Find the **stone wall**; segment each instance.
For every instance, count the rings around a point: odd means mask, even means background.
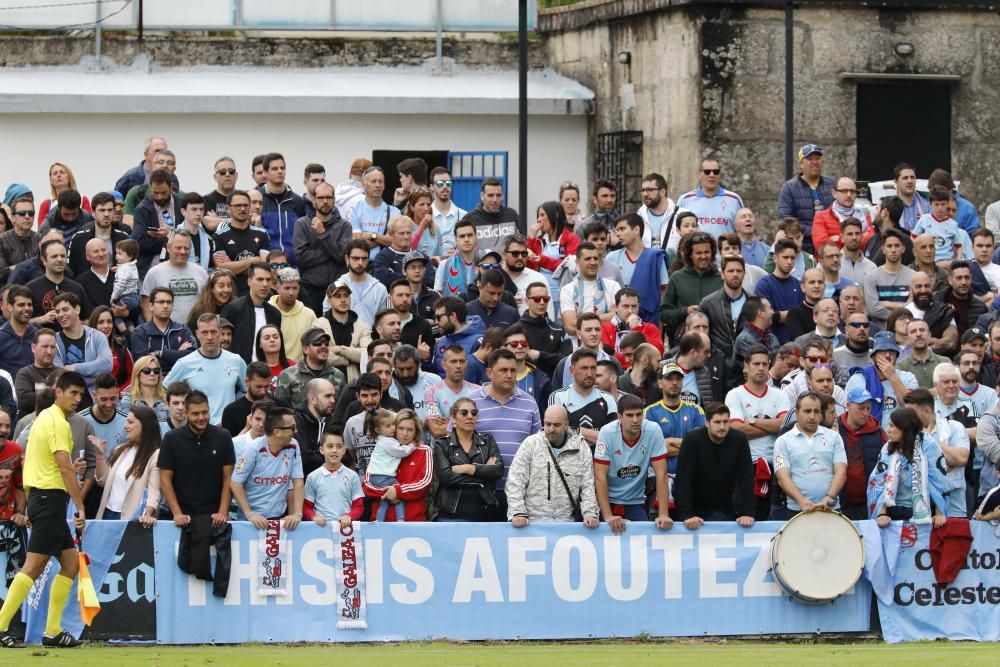
[[[202,34],[188,33],[147,33],[141,45],[134,33],[105,32],[102,41],[102,55],[123,67],[131,65],[140,54],[162,67],[221,66],[290,67],[294,68],[387,65],[418,65],[435,56],[435,39],[426,35],[344,35],[332,32],[297,35],[244,32]],[[40,33],[36,34],[0,34],[0,67],[49,66],[75,65],[94,54],[94,38],[92,33],[53,36]],[[517,68],[517,40],[503,37],[477,34],[467,39],[448,34],[443,41],[443,55],[464,66]],[[545,66],[541,41],[533,41],[529,46],[529,57],[534,68]]]
[[[597,94],[592,134],[629,129],[644,131],[644,171],[659,170],[670,178],[672,196],[694,187],[699,159],[714,156],[722,162],[725,184],[741,193],[769,228],[774,221],[777,192],[784,178],[784,12],[747,2],[700,2],[696,0],[593,0],[575,8],[543,11],[540,20],[550,66],[581,81]],[[1000,158],[994,158],[1000,141],[1000,114],[996,113],[1000,81],[1000,17],[994,11],[878,9],[830,3],[811,3],[795,9],[795,145],[814,140],[826,149],[826,173],[853,175],[857,168],[856,82],[840,77],[843,72],[946,74],[960,77],[952,92],[952,171],[956,179],[964,179],[963,192],[982,209],[1000,193]],[[614,59],[618,51],[631,51],[634,99],[625,85],[628,69]],[[913,43],[915,54],[904,59],[892,49],[900,40]]]

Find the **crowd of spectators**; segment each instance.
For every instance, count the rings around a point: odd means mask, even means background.
[[[856,179],[824,174],[822,148],[808,143],[798,153],[800,172],[782,186],[775,211],[752,211],[724,182],[723,164],[709,157],[697,165],[697,186],[672,200],[665,177],[653,172],[641,178],[642,207],[625,211],[614,183],[594,183],[589,216],[574,183],[566,183],[532,214],[506,207],[503,181],[483,179],[479,204],[467,212],[454,201],[452,174],[415,157],[394,165],[402,186],[387,194],[384,168],[357,158],[336,185],[319,163],[304,165],[301,195],[292,190],[285,158],[277,152],[254,157],[247,177],[228,156],[214,162],[212,193],[185,192],[176,176],[177,157],[161,137],[148,140],[142,161],[106,191],[82,195],[67,164],[51,165],[51,192],[35,193],[19,182],[7,186],[0,218],[0,405],[0,519],[26,523],[20,454],[35,416],[54,402],[53,385],[65,370],[80,374],[90,390],[69,420],[88,518],[172,522],[247,520],[262,528],[277,518],[291,531],[301,522],[400,521],[575,521],[621,533],[632,520],[695,530],[706,521],[782,520],[823,505],[853,518],[941,523],[948,517],[995,519],[1000,451],[1000,205],[987,208],[985,224],[943,169],[927,174],[926,188],[909,163],[895,166],[891,195],[871,203]],[[772,236],[757,228],[760,216],[778,220]]]

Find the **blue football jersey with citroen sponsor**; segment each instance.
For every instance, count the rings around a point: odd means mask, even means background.
[[[304,478],[301,457],[298,447],[294,443],[285,447],[276,454],[272,454],[268,448],[266,436],[262,436],[251,445],[243,449],[237,458],[232,478],[236,482],[243,484],[249,505],[252,511],[270,519],[279,518],[285,515],[287,503],[287,493],[292,487],[292,480]],[[239,517],[242,521],[247,519],[240,510]]]
[[[616,420],[601,428],[594,454],[595,463],[608,466],[607,479],[610,504],[635,505],[643,504],[645,500],[646,471],[653,461],[665,459],[667,454],[661,430],[649,420],[643,420],[641,434],[637,441],[631,445],[625,442],[622,436],[620,422]]]
[[[662,400],[647,407],[645,411],[645,416],[647,420],[659,426],[662,433],[663,438],[681,438],[692,429],[701,427],[705,425],[704,411],[697,404],[682,400],[676,408],[669,408]],[[676,472],[677,457],[668,457],[668,472],[672,474]]]

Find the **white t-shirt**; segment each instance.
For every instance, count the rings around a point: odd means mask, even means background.
[[[267,324],[265,310],[263,306],[254,306],[255,321],[254,330],[254,339],[256,340],[257,333],[261,328]],[[252,361],[257,361],[256,352],[256,348],[252,352]]]
[[[604,294],[599,306],[595,307],[594,300],[597,285],[597,281],[583,281],[583,293],[581,297],[579,307],[574,301],[574,294],[577,286],[575,281],[566,284],[560,290],[560,306],[563,311],[574,310],[580,315],[586,312],[593,312],[601,314],[613,311],[615,297],[621,286],[614,280],[604,278]]]
[[[126,496],[128,481],[128,473],[134,463],[137,450],[137,447],[129,447],[121,456],[114,476],[112,480],[106,509],[115,512],[121,512],[124,500]]]
[[[979,265],[990,286],[991,290],[995,292],[1000,288],[1000,265],[990,262],[985,265]]]
[[[787,395],[782,390],[766,384],[764,393],[760,395],[753,394],[744,384],[730,391],[727,396],[725,402],[730,411],[731,422],[750,423],[751,418],[763,418],[768,419],[782,417],[790,410],[790,406]],[[765,435],[749,440],[752,459],[765,458],[773,466],[774,444],[776,440],[776,435]]]
[[[140,292],[141,296],[149,298],[152,290],[158,287],[168,287],[174,295],[174,305],[171,318],[174,322],[185,323],[198,298],[201,290],[208,280],[208,275],[205,269],[198,264],[188,263],[182,268],[175,267],[168,262],[163,262],[151,268],[144,278]]]

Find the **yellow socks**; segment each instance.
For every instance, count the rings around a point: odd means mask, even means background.
[[[8,594],[0,611],[0,631],[7,631],[12,620],[23,602],[27,596],[34,582],[32,578],[20,571],[14,578],[8,590]]]
[[[73,582],[73,580],[61,574],[57,574],[54,578],[51,586],[45,635],[51,637],[58,635],[62,631],[61,620],[62,614],[69,597]]]

